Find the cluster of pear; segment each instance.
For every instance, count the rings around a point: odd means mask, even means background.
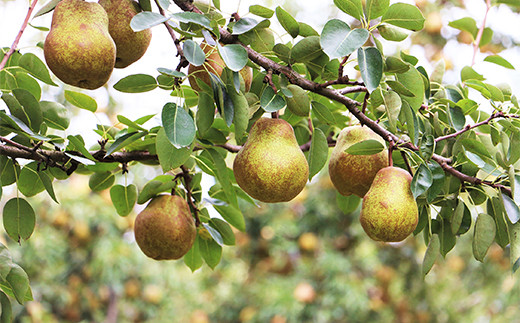
[[[108,81],[114,67],[123,68],[142,58],[148,47],[151,39],[151,29],[135,32],[130,28],[130,21],[141,9],[138,3],[132,0],[99,0],[99,3],[89,2],[82,0],[62,0],[54,10],[50,31],[46,38],[44,45],[44,54],[47,64],[53,73],[62,81],[67,84],[86,89],[95,89],[100,87]]]
[[[363,198],[360,220],[362,226],[369,237],[377,241],[390,242],[402,241],[415,230],[418,220],[418,208],[410,188],[412,178],[410,174],[401,168],[389,166],[388,155],[386,151],[371,155],[351,155],[345,151],[352,145],[365,140],[377,140],[383,143],[383,139],[367,127],[356,126],[343,129],[339,136],[329,162],[329,174],[332,182],[340,194],[347,196],[353,194]]]

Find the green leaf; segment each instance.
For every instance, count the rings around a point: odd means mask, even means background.
[[[461,81],[464,82],[468,80],[478,80],[482,81],[485,80],[484,76],[476,72],[472,67],[468,66],[464,66],[461,70]]]
[[[3,225],[8,235],[16,242],[20,243],[20,239],[28,240],[33,233],[35,225],[35,213],[31,205],[23,198],[11,198],[5,205],[3,209]]]
[[[347,153],[353,155],[371,155],[376,154],[380,152],[385,149],[385,147],[380,141],[372,139],[368,139],[354,144],[349,147],[344,151]]]
[[[134,32],[141,31],[153,27],[169,20],[169,17],[166,17],[158,13],[147,11],[143,11],[134,16],[130,22],[130,26]]]
[[[239,230],[243,232],[245,231],[245,221],[243,216],[241,212],[236,208],[232,206],[226,205],[220,205],[214,204],[213,206],[222,217],[222,218],[234,227]]]
[[[452,250],[456,243],[456,237],[451,230],[451,226],[449,218],[450,215],[442,215],[441,229],[439,235],[441,246],[440,251],[442,256],[445,257],[448,252]],[[447,208],[450,213],[453,211],[451,207]]]
[[[156,150],[161,167],[164,173],[177,168],[184,164],[188,160],[190,156],[192,151],[192,147],[187,147],[177,148],[170,142],[166,135],[164,128],[162,128],[157,132],[156,143]]]
[[[509,69],[515,69],[513,65],[508,61],[502,57],[498,55],[488,55],[484,60],[484,61],[496,64]]]
[[[457,234],[461,225],[463,219],[464,213],[466,207],[464,203],[463,202],[459,200],[456,207],[454,212],[453,215],[451,223],[451,230],[453,234]]]
[[[4,155],[0,155],[0,181],[2,186],[7,186],[15,183],[20,173],[20,167],[18,164],[14,164],[12,159]]]
[[[249,121],[249,107],[247,99],[242,92],[238,93],[234,90],[232,85],[228,84],[227,87],[228,91],[227,91],[233,103],[234,109],[233,123],[235,126],[235,138],[240,140],[244,135],[247,129]]]
[[[223,240],[223,244],[228,245],[235,245],[235,236],[229,224],[226,222],[218,218],[211,218],[209,222],[209,224],[211,227],[219,232]]]
[[[43,118],[48,127],[60,130],[65,130],[69,127],[70,123],[69,114],[67,109],[62,105],[56,102],[48,101],[40,101],[39,104],[42,112]]]
[[[311,144],[309,152],[307,156],[307,160],[309,165],[309,181],[320,171],[327,162],[328,154],[329,149],[327,139],[325,135],[322,130],[318,128],[314,128],[313,135],[312,134]]]
[[[213,162],[216,168],[216,176],[222,187],[227,198],[229,203],[236,208],[240,212],[238,204],[237,197],[234,190],[225,161],[221,154],[216,150],[212,148],[206,150],[210,155]]]
[[[16,82],[17,83],[19,88],[24,89],[30,92],[34,97],[37,101],[41,99],[41,88],[39,84],[35,79],[24,72],[17,72],[15,76]]]
[[[177,148],[190,146],[195,138],[196,132],[195,124],[193,119],[183,107],[178,106],[174,103],[168,103],[164,105],[162,112],[162,122],[167,137],[172,144]]]
[[[74,135],[70,135],[66,138],[69,140],[70,144],[72,144],[76,150],[80,152],[84,157],[89,159],[93,161],[95,161],[95,159],[85,147],[84,141],[80,135],[72,136]]]
[[[404,3],[393,3],[384,14],[381,21],[403,28],[414,31],[419,31],[424,27],[424,23],[425,19],[420,10],[416,6]]]
[[[382,24],[377,27],[377,28],[381,36],[385,39],[390,41],[394,41],[398,42],[402,41],[407,38],[409,34],[401,29],[397,27],[393,27],[387,24]]]
[[[397,93],[392,91],[388,92],[385,91],[382,96],[386,111],[389,125],[389,130],[396,132],[396,127],[397,121],[399,116],[402,104],[401,99]]]
[[[119,185],[115,185],[111,187],[110,192],[110,196],[113,204],[118,214],[123,217],[128,215],[132,211],[135,204],[137,200],[137,187],[133,184],[127,186]]]
[[[368,21],[375,19],[381,16],[388,10],[389,6],[389,0],[367,0],[366,5],[366,16]]]
[[[304,63],[308,62],[317,58],[323,54],[320,44],[320,36],[311,36],[304,38],[294,45],[290,52],[290,58],[296,62]]]
[[[147,182],[139,194],[137,202],[139,204],[143,204],[160,193],[164,192],[168,192],[177,186],[177,181],[173,181],[174,177],[170,175],[160,175],[148,182]]]
[[[424,94],[424,89],[425,91],[423,80],[421,74],[415,68],[411,67],[405,72],[396,74],[398,81],[415,95],[412,97],[406,96],[402,97],[403,100],[409,103],[412,109],[417,112],[423,102]]]
[[[111,144],[106,153],[106,155],[111,155],[112,153],[122,149],[123,148],[131,144],[144,136],[148,134],[149,133],[145,131],[143,132],[133,132],[125,134],[119,137]]]
[[[433,181],[433,176],[430,169],[424,164],[421,164],[414,175],[411,184],[411,190],[415,200],[416,198],[428,190],[428,188],[432,185]]]
[[[131,128],[133,128],[137,130],[146,131],[146,129],[141,126],[138,122],[135,122],[129,119],[122,115],[117,115],[117,120],[123,124]],[[151,115],[150,118],[154,115]]]
[[[211,24],[211,22],[205,15],[193,12],[181,12],[171,15],[171,18],[178,20],[179,22],[188,23],[192,23],[200,26],[210,30],[212,29]]]
[[[435,162],[429,162],[427,167],[431,170],[433,178],[433,182],[427,192],[427,202],[430,203],[436,198],[439,193],[441,193],[443,186],[444,188],[445,178],[445,173],[441,166]]]
[[[240,45],[236,44],[232,44],[223,46],[217,43],[217,47],[220,55],[225,63],[227,67],[233,71],[238,72],[243,68],[244,68],[248,61],[248,55],[246,49]]]
[[[427,249],[424,256],[422,267],[422,272],[423,276],[426,276],[429,272],[433,266],[439,254],[440,246],[440,241],[438,235],[434,234],[430,239]]]
[[[232,32],[233,35],[237,35],[242,34],[251,30],[258,26],[259,22],[255,19],[247,17],[243,17],[233,25]],[[273,12],[272,9],[271,12]]]
[[[266,86],[261,96],[260,100],[260,104],[263,109],[267,112],[275,112],[285,107],[286,106],[286,102],[284,97],[274,92],[274,91],[270,86]]]
[[[112,173],[107,171],[108,172],[101,172],[95,173],[90,177],[89,182],[89,186],[91,190],[97,192],[97,191],[101,191],[109,188],[113,185],[115,181],[115,177]]]
[[[383,63],[381,54],[376,47],[370,47],[366,48],[358,48],[358,62],[362,78],[368,91],[370,93],[378,87],[383,75]]]
[[[6,294],[4,292],[0,292],[0,301],[1,309],[0,322],[3,323],[11,323],[12,321],[12,309],[10,301]]]
[[[199,250],[202,257],[209,267],[213,269],[217,266],[220,261],[222,252],[222,247],[212,239],[206,239],[198,234],[197,239],[199,243]]]
[[[363,13],[363,9],[362,0],[334,0],[334,4],[342,11],[351,16],[361,21],[362,19]]]
[[[502,195],[501,193],[504,208],[507,215],[509,219],[513,224],[517,223],[520,218],[520,210],[517,204],[508,196],[502,193]]]
[[[325,105],[317,101],[311,101],[312,110],[311,110],[313,115],[321,121],[329,125],[332,125],[336,123],[335,117]]]
[[[387,80],[386,82],[393,90],[399,94],[404,96],[413,97],[414,95],[411,91],[407,89],[404,85],[397,81]]]
[[[2,282],[2,284],[7,284],[11,291],[14,295],[18,303],[22,304],[25,302],[27,294],[30,290],[28,274],[17,264],[12,264],[12,267],[8,275],[5,282]]]
[[[251,5],[249,8],[249,12],[258,16],[265,18],[270,18],[273,16],[274,12],[274,11],[266,7],[259,5]]]
[[[403,73],[409,70],[411,66],[399,58],[390,56],[386,58],[385,65],[385,72],[390,73]]]
[[[194,243],[191,249],[185,254],[183,258],[184,262],[191,270],[193,272],[200,268],[202,266],[203,262],[202,256],[201,256],[199,248],[199,238],[195,239]]]
[[[31,75],[45,83],[54,86],[58,86],[52,80],[49,72],[45,64],[34,54],[30,53],[26,53],[22,55],[19,61],[19,65],[31,74]]]
[[[96,112],[97,108],[97,104],[95,100],[89,96],[85,94],[82,93],[65,90],[64,95],[66,100],[75,106],[92,112]]]
[[[320,44],[324,51],[331,59],[343,57],[349,55],[359,48],[365,43],[369,36],[368,30],[359,28],[353,30],[344,22],[338,19],[332,19],[327,22],[323,28],[320,40]]]
[[[39,167],[37,162],[31,162],[23,167],[21,171],[17,182],[18,190],[27,197],[33,196],[43,191],[45,188],[38,174],[38,169]]]
[[[51,198],[57,203],[59,203],[55,194],[52,183],[53,179],[52,175],[47,171],[38,171],[37,174],[45,189]]]
[[[52,11],[61,0],[51,0],[42,6],[34,16],[33,18],[35,18],[43,15]]]
[[[520,268],[520,223],[517,223],[511,226],[511,235],[510,256],[510,260],[513,274],[514,273]]]
[[[289,13],[279,6],[275,9],[277,19],[285,30],[294,38],[298,37],[299,31],[299,25],[298,23]]]
[[[206,58],[205,54],[201,47],[195,42],[192,40],[188,39],[184,41],[183,48],[184,55],[188,62],[195,66],[200,66],[205,63]]]
[[[355,195],[345,196],[341,195],[339,192],[336,192],[336,201],[337,205],[341,211],[345,214],[349,214],[357,210],[362,200],[361,198]]]
[[[198,107],[196,117],[196,122],[197,128],[201,135],[204,135],[210,128],[213,123],[215,115],[215,106],[213,98],[209,94],[205,92],[200,92],[198,99]]]
[[[480,213],[477,218],[475,225],[472,247],[473,247],[473,254],[476,260],[483,262],[485,256],[489,248],[493,242],[495,237],[495,224],[493,218],[489,215],[484,213]]]
[[[478,28],[474,19],[469,17],[465,17],[463,18],[449,22],[448,25],[449,26],[456,29],[469,32],[473,38],[474,39],[475,39],[478,32]]]
[[[299,35],[303,37],[318,36],[320,36],[318,32],[311,26],[305,23],[301,22],[299,22]]]
[[[450,121],[455,130],[459,131],[463,129],[465,125],[466,121],[466,119],[464,113],[460,107],[456,106],[452,107],[450,105],[449,110]]]
[[[28,91],[24,89],[13,89],[12,92],[14,96],[19,103],[23,108],[23,119],[16,115],[20,119],[22,119],[25,123],[25,118],[28,118],[26,124],[36,133],[38,133],[40,129],[41,124],[43,121],[43,115],[38,102],[34,96]]]
[[[483,143],[476,139],[471,139],[467,138],[460,141],[465,149],[465,150],[475,154],[481,157],[483,157],[492,158],[492,157],[489,151],[484,145]]]
[[[145,74],[136,74],[130,75],[125,77],[117,82],[113,87],[117,90],[121,92],[130,93],[140,93],[150,91],[154,89],[158,86],[156,79],[153,76]]]

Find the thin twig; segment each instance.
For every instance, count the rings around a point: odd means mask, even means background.
[[[467,125],[462,129],[458,131],[451,134],[435,138],[435,142],[437,142],[451,138],[455,138],[463,133],[480,126],[484,125],[489,124],[491,120],[498,118],[517,118],[520,116],[512,115],[505,115],[502,111],[494,113],[492,115],[485,120],[472,125]]]
[[[38,0],[33,0],[33,1],[29,6],[27,14],[23,23],[11,47],[7,53],[5,55],[0,63],[0,71],[3,70],[9,58],[15,51],[17,47],[23,33],[29,21],[31,15],[36,5]]]
[[[490,0],[486,0],[486,10],[482,24],[478,31],[476,38],[473,45],[474,49],[472,61],[471,67],[475,64],[476,60],[476,56],[478,52],[485,27],[488,14],[491,8],[491,2]]]
[[[337,91],[340,93],[344,95],[345,94],[360,92],[368,92],[367,88],[364,86],[356,86],[352,87],[348,87]]]

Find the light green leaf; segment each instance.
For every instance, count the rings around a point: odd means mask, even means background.
[[[158,13],[146,11],[143,11],[134,16],[130,22],[130,26],[134,32],[141,31],[153,27],[169,20],[169,17],[166,17]]]
[[[60,130],[66,130],[70,123],[69,114],[67,109],[62,105],[56,102],[48,101],[40,101],[40,107],[42,111],[43,116],[43,120],[44,120],[48,127]]]
[[[371,155],[376,154],[382,151],[385,147],[380,141],[372,139],[368,139],[354,144],[348,147],[345,151],[347,153],[353,155]]]
[[[97,110],[97,104],[95,100],[89,96],[85,94],[82,93],[65,90],[64,95],[66,100],[75,106],[89,111],[94,112]]]
[[[389,0],[367,0],[366,5],[366,16],[368,21],[375,19],[381,16],[388,10],[389,6]]]
[[[275,112],[285,107],[286,106],[286,102],[284,97],[274,92],[274,91],[270,86],[266,86],[264,90],[260,99],[260,104],[263,109],[267,112]]]
[[[509,69],[515,69],[513,65],[508,61],[502,57],[498,55],[488,55],[484,60],[484,61],[496,64]]]
[[[5,205],[3,209],[3,225],[8,235],[15,241],[19,243],[21,239],[27,240],[32,235],[35,225],[35,213],[31,205],[23,198],[11,198]]]
[[[430,239],[427,249],[424,256],[422,267],[422,272],[423,276],[426,276],[429,272],[433,266],[439,254],[440,246],[440,241],[438,235],[434,234]]]
[[[188,39],[184,41],[183,48],[183,52],[185,57],[188,61],[191,64],[195,66],[200,66],[205,63],[206,58],[205,54],[201,47],[195,42],[192,40]]]
[[[363,13],[363,9],[362,0],[334,0],[334,4],[342,11],[351,16],[361,21],[362,19]]]
[[[249,12],[258,16],[265,18],[270,18],[273,16],[274,12],[274,11],[266,7],[259,5],[251,5],[249,8]]]
[[[368,38],[369,34],[368,30],[359,28],[353,30],[344,22],[338,19],[332,19],[327,22],[324,27],[321,34],[320,43],[323,50],[331,59],[343,57],[349,55],[364,44]]]
[[[133,184],[127,186],[119,185],[115,185],[111,187],[110,192],[110,196],[113,204],[118,214],[123,217],[128,215],[132,211],[135,204],[137,200],[137,187]]]
[[[213,206],[222,217],[225,220],[234,227],[239,230],[244,232],[245,230],[245,221],[243,216],[241,212],[236,208],[232,206],[224,205],[219,205],[215,204]]]
[[[321,129],[315,128],[312,135],[311,144],[309,152],[307,156],[307,160],[309,165],[309,181],[321,170],[326,163],[328,156],[328,144],[327,139],[325,135]]]
[[[298,37],[299,31],[299,25],[298,23],[289,13],[279,6],[275,9],[277,19],[285,30],[294,38]]]
[[[414,31],[418,31],[423,28],[425,19],[420,10],[416,6],[404,3],[393,3],[384,14],[381,21],[403,28]]]
[[[366,48],[358,48],[358,62],[362,78],[368,91],[370,93],[378,87],[383,75],[383,66],[382,55],[376,47],[370,47]]]
[[[130,93],[140,93],[150,91],[154,89],[158,86],[156,79],[153,76],[145,74],[136,74],[130,75],[125,77],[117,82],[113,87],[117,90],[121,92]]]
[[[19,61],[19,65],[23,68],[28,71],[31,75],[47,84],[54,86],[58,86],[52,80],[49,72],[45,64],[35,55],[31,53],[26,53],[22,55]]]
[[[240,45],[236,44],[232,44],[223,46],[217,43],[217,47],[220,55],[224,61],[227,67],[233,71],[238,72],[243,68],[244,68],[248,61],[248,55],[246,49]]]
[[[477,218],[475,225],[472,247],[473,247],[473,254],[476,260],[483,262],[485,256],[489,248],[493,242],[495,237],[496,228],[495,227],[495,223],[492,217],[484,213],[480,213]]]
[[[193,119],[183,107],[178,106],[174,103],[168,103],[164,105],[162,112],[162,122],[166,135],[172,144],[177,148],[190,146],[194,139],[196,134],[195,124]]]

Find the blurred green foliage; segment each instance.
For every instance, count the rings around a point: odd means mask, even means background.
[[[520,313],[517,305],[520,300],[516,276],[511,276],[507,257],[499,246],[493,245],[482,265],[472,258],[470,235],[461,236],[457,248],[437,263],[424,281],[421,274],[421,265],[425,247],[422,236],[408,238],[404,243],[394,244],[375,243],[365,235],[358,221],[358,210],[350,214],[343,214],[336,205],[336,195],[327,176],[322,176],[291,203],[270,206],[248,207],[244,205],[247,227],[247,233],[236,232],[237,247],[225,247],[222,261],[214,271],[205,266],[192,274],[182,261],[158,262],[145,258],[133,240],[132,225],[136,212],[125,218],[119,217],[111,204],[108,190],[97,193],[88,192],[85,177],[74,176],[68,184],[59,186],[60,206],[43,197],[32,198],[39,215],[34,236],[20,246],[5,237],[12,255],[28,273],[35,300],[24,306],[14,305],[16,322],[359,322],[514,322]]]

